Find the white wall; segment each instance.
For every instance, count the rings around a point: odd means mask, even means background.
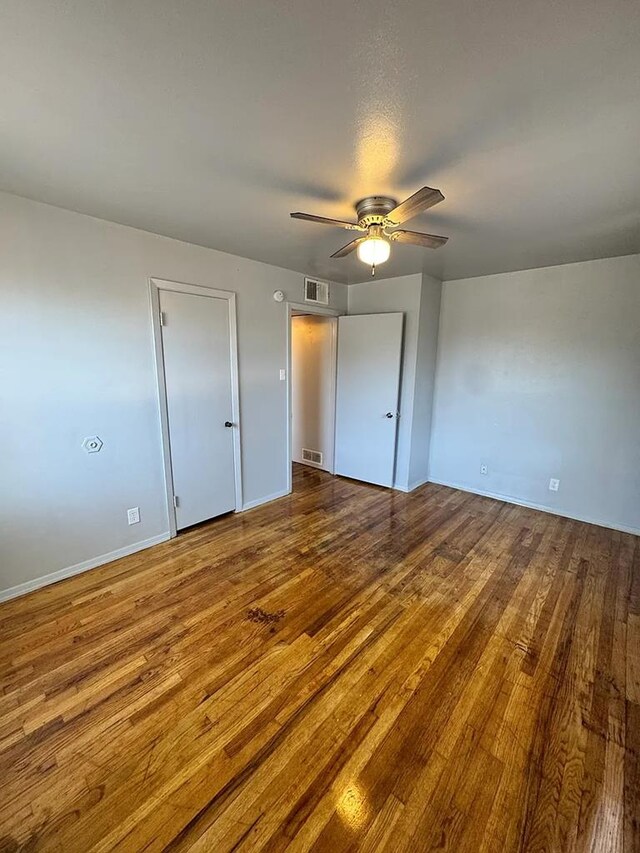
[[[287,489],[286,383],[279,380],[279,369],[286,366],[286,305],[273,302],[272,291],[282,288],[290,301],[303,301],[302,275],[0,193],[0,289],[3,325],[0,347],[0,591],[33,583],[47,574],[93,564],[167,535],[158,408],[148,298],[148,277],[153,276],[235,291],[238,295],[239,355],[244,504],[279,495]],[[444,283],[429,479],[546,507],[558,512],[640,532],[640,255]],[[396,485],[408,488],[422,476],[429,439],[429,387],[439,283],[419,275],[350,286],[349,312],[405,311],[405,346]],[[104,440],[102,452],[88,456],[80,447],[83,437],[95,434]],[[331,306],[342,311],[347,307],[347,287],[332,285]],[[141,524],[127,526],[125,509],[140,506]],[[562,480],[557,495],[546,488],[551,476]],[[483,461],[490,467],[487,477],[478,472]]]
[[[447,282],[443,286],[430,476],[431,480],[529,503],[570,516],[640,533],[640,255]],[[550,477],[561,479],[558,493],[547,490]],[[481,463],[488,465],[488,475],[480,475]]]
[[[235,291],[238,295],[239,364],[244,502],[251,503],[282,493],[287,489],[286,383],[279,380],[279,369],[286,366],[287,305],[273,302],[272,291],[282,288],[289,300],[303,302],[303,276],[296,273],[0,193],[0,283],[3,329],[0,339],[0,451],[2,455],[0,501],[0,591],[79,564],[94,564],[102,557],[165,536],[168,530],[163,484],[161,442],[147,282],[151,276]],[[83,437],[97,433],[105,443],[101,453],[88,455],[80,448]],[[331,285],[331,307],[346,310],[346,286]],[[139,505],[142,523],[128,527],[125,510]]]
[[[391,279],[377,279],[349,286],[348,295],[349,314],[363,314],[393,312],[404,312],[402,373],[401,378],[398,434],[397,443],[395,477],[395,487],[408,490],[411,448],[411,438],[418,344],[420,301],[422,282],[422,274],[415,274]]]
[[[291,352],[292,460],[307,465],[302,458],[302,448],[315,450],[323,453],[323,463],[322,468],[332,471],[335,424],[335,333],[336,319],[327,317],[308,315],[291,317]]]
[[[422,280],[418,325],[418,343],[416,357],[415,384],[408,485],[410,490],[427,481],[429,476],[430,438],[431,438],[433,402],[436,372],[437,350],[442,284],[440,281],[424,274]]]

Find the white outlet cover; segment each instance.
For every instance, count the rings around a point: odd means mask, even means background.
[[[555,478],[551,478],[549,482],[549,490],[557,492],[559,489],[560,480]]]
[[[487,475],[488,473],[488,467],[486,464],[482,464],[480,467],[480,473],[483,475]]]
[[[279,374],[280,381],[285,381],[286,379],[286,370],[284,369],[280,369]]]
[[[129,525],[135,524],[140,522],[139,507],[135,507],[127,510],[127,517]]]

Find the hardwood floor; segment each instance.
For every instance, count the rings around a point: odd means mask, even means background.
[[[2,605],[0,609],[0,850],[61,851],[344,851],[640,851],[640,538],[429,484],[406,496],[299,468],[293,496],[249,512],[220,519],[169,542]]]

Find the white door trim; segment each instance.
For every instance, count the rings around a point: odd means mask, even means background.
[[[308,314],[319,315],[336,318],[346,313],[334,309],[307,303],[298,303],[287,301],[286,349],[287,353],[286,378],[286,411],[287,453],[287,494],[292,493],[292,431],[291,424],[292,410],[291,367],[292,362],[291,327],[291,319],[295,312],[301,312]],[[333,421],[335,434],[335,407],[337,376],[337,321],[332,326],[331,347],[332,373],[331,380],[332,384],[331,391],[331,397],[333,405]],[[329,473],[334,474],[335,456],[335,439],[334,442],[334,451]]]
[[[166,494],[166,503],[170,535],[173,539],[177,534],[176,512],[173,502],[174,489],[171,464],[170,441],[160,313],[160,291],[164,290],[226,300],[228,304],[230,341],[231,386],[233,430],[234,471],[235,475],[235,511],[241,511],[243,506],[242,489],[240,415],[239,396],[236,299],[236,293],[203,286],[177,282],[151,277],[149,281],[149,291],[156,372],[163,450],[163,463]]]

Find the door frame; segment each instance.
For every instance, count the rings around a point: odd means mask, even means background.
[[[332,366],[331,373],[331,395],[333,414],[334,450],[329,473],[334,474],[335,468],[335,430],[336,408],[337,368],[337,318],[347,312],[313,304],[288,301],[286,305],[287,309],[286,340],[287,361],[286,370],[286,421],[287,443],[287,494],[292,493],[292,397],[291,374],[292,356],[291,321],[296,312],[335,318],[336,322],[332,324],[331,351]]]
[[[163,455],[163,467],[170,537],[174,538],[177,534],[176,510],[174,504],[174,489],[172,471],[169,427],[160,306],[160,292],[164,290],[224,300],[227,301],[230,339],[231,397],[233,428],[233,443],[235,490],[235,512],[241,511],[243,507],[239,389],[236,300],[236,293],[203,286],[149,277],[149,293],[157,386],[161,428]]]

